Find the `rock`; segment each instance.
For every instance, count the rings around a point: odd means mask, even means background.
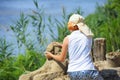
[[[105,79],[103,80],[120,80],[120,67],[116,67],[118,68],[114,68],[104,69],[100,71],[101,76]]]
[[[94,62],[94,64],[98,70],[99,70],[101,75],[104,79],[105,80],[120,80],[120,52],[109,52],[111,53],[107,53],[106,56],[106,60],[104,61],[98,61]]]
[[[111,53],[107,53],[106,56],[107,61],[109,64],[109,66],[114,67],[120,67],[120,52],[109,52]]]
[[[103,80],[120,80],[120,67],[112,67],[108,65],[110,64],[106,61],[98,61],[94,63],[97,68],[100,72],[101,76],[105,79]]]

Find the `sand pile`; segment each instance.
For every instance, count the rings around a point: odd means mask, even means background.
[[[68,61],[66,58],[65,62],[62,63],[54,60],[52,59],[50,60],[46,60],[45,64],[41,67],[38,69],[32,72],[30,72],[26,74],[22,74],[19,79],[20,80],[70,80],[69,76],[67,75],[67,71]],[[100,72],[100,73],[104,79],[105,80],[120,80],[120,52],[112,52],[107,54],[106,55],[106,60],[104,61],[98,61],[94,62],[94,64]],[[52,42],[51,45],[50,43],[46,49],[46,51],[49,51],[56,55],[58,55],[62,52],[61,51],[60,43],[56,42]]]
[[[21,75],[19,79],[20,80],[69,80],[69,78],[67,74],[66,74],[68,62],[67,58],[64,62],[61,62],[63,63],[54,60],[52,59],[50,60],[46,60],[45,64],[40,68],[39,69],[32,72],[30,72],[26,74]],[[56,55],[60,54],[61,50],[60,43],[55,42],[51,42],[53,43],[49,44],[46,50],[47,51],[49,51]]]

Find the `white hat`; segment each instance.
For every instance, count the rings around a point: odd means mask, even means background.
[[[80,16],[82,15],[77,14],[73,14],[69,19],[69,22],[71,22],[78,26],[79,30],[84,34],[87,36],[92,36],[90,37],[94,36],[94,35],[89,27],[85,24],[84,24],[83,20],[84,22],[84,17]]]

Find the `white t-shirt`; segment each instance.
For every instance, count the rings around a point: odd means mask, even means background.
[[[69,61],[68,68],[68,72],[78,71],[83,70],[95,70],[92,60],[90,53],[91,51],[92,42],[92,38],[91,37],[87,37],[82,33],[78,30],[74,31],[68,36],[69,43],[68,44]]]

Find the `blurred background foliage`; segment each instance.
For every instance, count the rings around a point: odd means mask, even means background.
[[[46,19],[44,13],[44,8],[40,8],[38,4],[37,0],[35,0],[33,1],[36,7],[36,9],[34,10],[30,10],[34,13],[32,14],[26,15],[23,13],[22,12],[19,19],[18,19],[14,25],[10,25],[11,29],[15,35],[17,40],[17,46],[19,50],[19,55],[15,55],[12,53],[14,48],[13,45],[15,44],[7,43],[7,42],[5,38],[0,38],[0,80],[18,80],[19,76],[24,73],[35,70],[42,66],[44,63],[46,59],[43,53],[44,52],[46,47],[49,43],[53,41],[62,42],[62,41],[66,35],[70,34],[70,33],[67,28],[67,25],[68,19],[72,13],[66,13],[66,11],[64,7],[62,10],[62,16],[61,14],[62,20],[48,16]],[[97,5],[96,10],[94,13],[87,16],[86,17],[85,22],[92,30],[95,36],[94,37],[94,38],[98,38],[101,37],[106,38],[107,52],[115,51],[119,51],[120,49],[120,5],[119,6],[120,2],[119,0],[108,0],[106,4],[103,6],[98,6]],[[79,8],[72,12],[74,12],[82,15],[83,13],[80,8]],[[21,51],[21,47],[23,47],[25,48],[25,52],[23,53],[20,52]]]
[[[120,1],[118,0],[108,0],[108,1],[105,6],[100,7],[100,6],[97,7],[95,13],[88,16],[87,15],[86,22],[92,29],[95,35],[94,37],[97,38],[97,37],[101,37],[106,38],[107,52],[115,51],[119,51],[120,47],[120,43],[119,38],[120,40],[120,34],[119,36],[120,32],[120,29],[119,31],[120,27],[120,5],[117,4],[120,4]]]

